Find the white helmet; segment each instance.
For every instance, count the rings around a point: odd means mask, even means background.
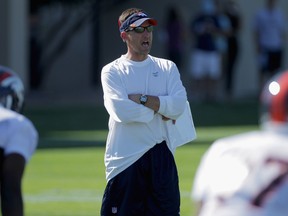
[[[0,66],[0,104],[2,104],[5,108],[13,110],[17,112],[21,112],[24,102],[24,86],[21,80],[18,75],[15,74],[11,69],[4,67]]]
[[[278,73],[271,78],[267,83],[264,88],[261,95],[261,103],[262,107],[261,114],[261,123],[263,124],[267,123],[271,123],[274,125],[279,125],[288,124],[288,70],[283,72]]]

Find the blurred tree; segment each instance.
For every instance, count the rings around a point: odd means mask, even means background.
[[[100,69],[99,60],[99,26],[102,10],[110,10],[126,1],[122,0],[45,0],[30,0],[29,16],[30,24],[30,87],[33,89],[37,89],[41,87],[42,81],[55,61],[60,57],[68,46],[71,40],[76,34],[86,23],[91,22],[92,28],[92,34],[93,41],[91,41],[92,47],[92,60],[93,58],[91,78],[93,85],[99,85],[99,73]],[[49,19],[49,24],[44,25],[40,17],[40,12],[46,8],[51,8],[51,19]]]

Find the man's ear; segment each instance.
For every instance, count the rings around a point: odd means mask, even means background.
[[[127,39],[127,33],[124,31],[120,33],[120,36],[125,44],[126,41]]]

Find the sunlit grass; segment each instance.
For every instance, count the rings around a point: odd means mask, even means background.
[[[64,142],[68,145],[70,142],[84,144],[86,143],[93,144],[94,146],[79,148],[79,144],[76,148],[48,148],[42,148],[38,149],[28,165],[25,174],[23,185],[26,215],[31,216],[80,216],[99,215],[102,197],[106,183],[104,165],[104,143],[108,132],[104,130],[86,131],[51,131],[46,134],[40,142],[49,142],[53,146],[53,142]],[[176,151],[175,156],[179,174],[181,195],[181,216],[193,216],[195,209],[190,197],[191,189],[195,172],[201,157],[212,141],[220,137],[243,132],[257,128],[252,126],[244,126],[238,127],[235,126],[231,127],[201,127],[197,128],[198,137],[196,141],[178,148]]]
[[[103,192],[106,185],[104,162],[105,143],[108,131],[107,132],[108,115],[103,106],[57,107],[27,107],[25,114],[31,119],[39,132],[40,140],[38,148],[28,165],[24,177],[23,188],[26,216],[99,216],[100,209]],[[178,148],[175,154],[179,175],[181,195],[181,216],[194,216],[195,209],[190,196],[194,175],[201,157],[205,151],[214,140],[221,137],[244,132],[249,130],[257,129],[257,106],[255,102],[236,103],[229,104],[225,103],[213,104],[191,104],[192,111],[198,137],[194,142]]]

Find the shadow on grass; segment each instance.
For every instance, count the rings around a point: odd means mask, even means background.
[[[103,106],[72,106],[67,107],[61,107],[39,108],[28,107],[24,114],[33,122],[39,133],[40,138],[38,148],[58,148],[81,147],[101,147],[105,146],[109,118],[108,114]],[[203,143],[212,142],[217,136],[208,136],[212,133],[215,133],[215,129],[221,127],[258,125],[258,103],[254,101],[237,101],[239,102],[227,103],[192,103],[190,104],[196,130],[199,128],[212,128],[203,135],[207,138],[202,138],[201,134],[197,140],[197,143]],[[102,131],[102,134],[97,134],[97,132]],[[218,136],[222,136],[220,132]],[[77,139],[79,135],[81,138]]]
[[[258,102],[253,100],[251,101],[241,101],[230,103],[205,103],[199,104],[201,103],[190,104],[195,125],[196,126],[219,126],[242,125],[253,125],[258,124],[259,113]]]
[[[64,148],[76,148],[99,147],[104,147],[105,145],[105,141],[79,141],[63,140],[59,141],[55,140],[54,141],[42,139],[40,139],[38,147],[38,149]]]

